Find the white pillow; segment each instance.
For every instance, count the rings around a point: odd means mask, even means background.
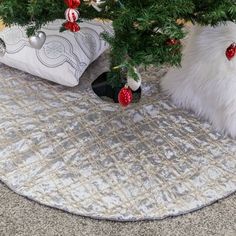
[[[18,26],[14,26],[10,28],[6,28],[0,32],[0,38],[6,43],[6,54],[2,57],[0,57],[0,62],[12,67],[16,68],[48,80],[70,87],[78,85],[80,77],[89,65],[92,62],[96,59],[108,48],[108,44],[101,38],[101,33],[106,32],[112,33],[111,24],[98,21],[92,21],[80,23],[81,31],[74,33],[67,31],[60,33],[59,30],[64,20],[57,20],[43,27],[41,31],[45,32],[47,36],[43,47],[39,51],[30,46],[29,41],[24,28]]]

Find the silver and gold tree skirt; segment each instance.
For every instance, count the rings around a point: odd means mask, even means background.
[[[159,72],[152,68],[142,74],[143,80],[143,92],[141,102],[133,105],[124,110],[120,106],[103,101],[94,94],[91,88],[92,81],[104,70],[104,62],[102,57],[87,71],[78,87],[70,89],[44,81],[19,71],[0,65],[0,179],[14,191],[20,194],[43,204],[81,215],[97,218],[125,221],[130,220],[157,219],[182,214],[199,209],[231,194],[236,191],[236,141],[221,135],[212,130],[211,125],[199,119],[189,112],[176,108],[160,91],[157,78]]]

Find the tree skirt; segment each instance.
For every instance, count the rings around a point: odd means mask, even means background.
[[[160,219],[169,216],[178,215],[199,209],[233,193],[236,189],[236,141],[214,132],[208,123],[200,120],[191,113],[177,108],[160,92],[157,78],[159,73],[154,67],[143,73],[143,90],[142,101],[127,108],[123,109],[116,105],[103,101],[94,94],[91,88],[91,84],[94,78],[104,70],[102,58],[89,69],[81,80],[80,86],[72,89],[44,81],[19,71],[0,65],[0,179],[14,191],[20,194],[43,204],[81,215],[98,218],[124,221],[129,220]]]

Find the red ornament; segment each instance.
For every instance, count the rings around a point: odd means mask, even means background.
[[[170,46],[177,45],[181,44],[180,41],[181,40],[175,39],[168,39],[166,42],[166,44]]]
[[[76,21],[77,21],[79,17],[79,13],[76,9],[80,6],[80,0],[64,0],[65,4],[69,7],[68,8],[65,12],[65,16],[67,20],[63,25],[66,30],[70,30],[72,32],[78,32],[80,29],[80,27]]]
[[[121,89],[118,96],[118,100],[121,106],[126,107],[132,102],[133,97],[132,90],[126,85],[125,87]]]
[[[64,0],[65,4],[69,7],[67,8],[71,8],[75,9],[79,7],[81,3],[80,4],[80,0]]]
[[[236,52],[236,43],[232,43],[227,49],[226,52],[226,56],[229,61],[235,56]]]
[[[65,21],[64,26],[66,30],[70,30],[72,32],[78,32],[80,29],[80,27],[77,22],[68,22],[70,21],[66,22]]]
[[[75,22],[77,21],[79,17],[79,13],[78,10],[70,8],[68,8],[65,12],[65,17],[67,21],[71,22]]]

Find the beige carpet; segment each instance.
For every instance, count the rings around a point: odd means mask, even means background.
[[[2,184],[0,184],[0,236],[52,236],[56,235],[65,236],[149,236],[186,236],[236,236],[236,194],[211,206],[190,214],[174,218],[171,218],[160,221],[153,221],[130,223],[124,223],[94,220],[73,215],[54,209],[43,206],[28,200],[18,195],[11,191]]]

